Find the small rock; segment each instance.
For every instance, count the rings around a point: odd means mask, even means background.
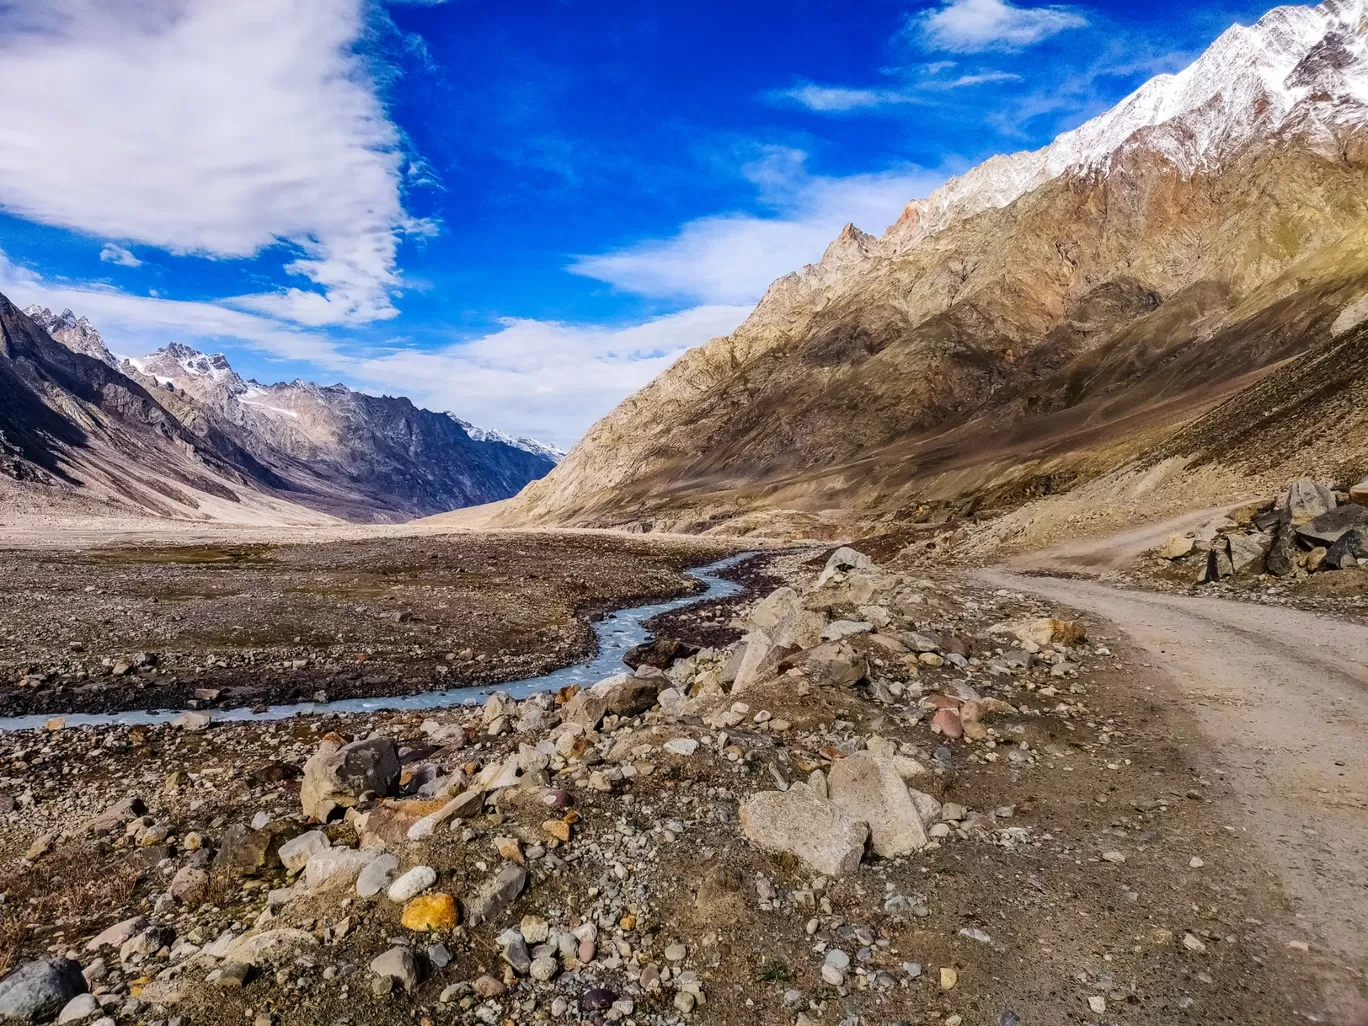
[[[437,874],[435,870],[427,866],[415,866],[393,882],[387,890],[387,898],[396,903],[403,903],[418,895],[437,882]]]
[[[436,893],[414,897],[408,901],[404,908],[401,919],[402,925],[407,929],[418,932],[448,931],[454,929],[459,923],[459,915],[456,903],[452,895],[445,893]]]
[[[378,978],[392,980],[407,992],[411,992],[416,988],[419,981],[418,967],[411,951],[407,947],[395,946],[371,961],[369,965],[370,971]]]

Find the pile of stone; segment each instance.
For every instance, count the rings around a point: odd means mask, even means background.
[[[1344,491],[1308,478],[1294,482],[1270,503],[1246,507],[1210,521],[1188,534],[1172,536],[1157,552],[1161,558],[1181,564],[1197,564],[1197,584],[1211,584],[1236,576],[1256,577],[1263,574],[1281,577],[1355,568],[1368,562],[1368,479]]]

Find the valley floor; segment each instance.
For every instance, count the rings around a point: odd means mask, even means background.
[[[642,670],[597,707],[569,694],[434,712],[302,717],[270,724],[114,726],[0,733],[0,969],[70,952],[113,1023],[310,1024],[573,1022],[980,1026],[1368,1023],[1368,945],[1364,922],[1368,789],[1362,770],[1365,628],[1283,610],[1125,591],[1092,581],[916,568],[893,559],[816,584],[826,551],[769,553],[741,574],[750,594],[659,622],[657,630],[710,647],[658,676]],[[517,533],[279,545],[232,543],[4,553],[0,662],[58,674],[25,690],[68,710],[92,681],[114,705],[187,697],[159,689],[164,675],[255,703],[383,672],[419,688],[483,667],[508,679],[575,653],[577,612],[681,590],[680,569],[724,554],[722,541]],[[866,817],[914,793],[923,836],[913,852],[847,851],[840,872],[806,862],[841,815],[853,766],[880,767],[861,787]],[[746,607],[783,582],[834,638],[752,674],[728,654],[739,634],[771,622]],[[365,737],[394,749],[403,768],[377,792],[322,774],[317,753]],[[428,900],[356,891],[359,863],[386,882],[414,866],[432,869]],[[356,809],[321,825],[309,819],[321,781]],[[101,674],[99,654],[157,652],[159,665]],[[285,857],[280,842],[299,834],[337,854]],[[805,811],[762,824],[759,804],[783,800]],[[64,680],[60,666],[89,663],[86,681]]]

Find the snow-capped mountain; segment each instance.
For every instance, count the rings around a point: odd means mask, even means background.
[[[991,497],[1022,496],[1101,472],[1138,432],[1153,441],[1235,390],[1323,343],[1344,308],[1368,293],[1368,0],[1329,0],[1321,5],[1276,7],[1251,26],[1232,26],[1184,71],[1155,77],[1108,111],[1035,151],[994,157],[910,205],[881,238],[847,225],[819,262],[779,279],[736,332],[700,345],[598,423],[546,479],[530,486],[506,513],[504,522],[641,523],[669,529],[700,530],[786,504],[793,510],[918,506],[929,498],[961,508]]]
[[[553,457],[486,433],[474,438],[449,415],[416,408],[408,399],[370,396],[339,385],[324,386],[308,381],[268,384],[243,379],[222,354],[205,354],[178,342],[119,364],[88,320],[35,308],[26,320],[15,314],[14,337],[23,341],[35,364],[51,365],[48,383],[33,396],[33,412],[55,400],[56,409],[25,414],[7,429],[15,439],[30,436],[36,419],[55,417],[54,426],[75,409],[87,407],[108,434],[110,455],[83,464],[85,477],[108,479],[115,503],[137,494],[141,509],[166,515],[198,509],[199,500],[178,485],[163,485],[155,496],[133,482],[157,480],[159,474],[219,497],[261,492],[267,499],[356,521],[401,520],[507,498],[554,467]],[[59,469],[64,458],[77,459],[67,443],[42,449],[45,468]],[[72,363],[68,349],[100,360],[100,372]],[[44,436],[79,440],[81,428],[48,428]],[[124,427],[149,439],[134,446]],[[15,392],[32,390],[21,374]],[[5,441],[6,425],[0,421],[0,444]],[[147,425],[163,425],[149,435]]]
[[[69,308],[56,316],[50,309],[32,305],[23,312],[38,324],[56,340],[71,350],[101,361],[112,367],[117,366],[117,361],[107,348],[102,337],[86,317],[77,317]]]
[[[1368,0],[1329,0],[1318,7],[1286,6],[1273,9],[1252,26],[1232,25],[1192,64],[1178,73],[1155,76],[1109,111],[1058,137],[1041,150],[994,157],[911,205],[884,240],[903,250],[953,223],[990,207],[1003,207],[1024,194],[1064,174],[1107,170],[1126,147],[1141,147],[1167,158],[1183,175],[1211,169],[1255,140],[1272,140],[1282,133],[1293,133],[1331,154],[1345,129],[1368,125]]]
[[[554,463],[559,463],[567,455],[565,451],[557,447],[526,436],[513,436],[497,429],[482,428],[460,418],[456,414],[448,412],[447,415],[463,428],[473,440],[485,442],[498,442],[550,460]]]

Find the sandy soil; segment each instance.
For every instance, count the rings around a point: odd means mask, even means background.
[[[978,575],[984,582],[1061,602],[1118,625],[1164,674],[1168,700],[1185,708],[1210,744],[1213,758],[1234,789],[1245,821],[1236,828],[1254,838],[1293,902],[1304,936],[1284,936],[1282,942],[1309,941],[1311,971],[1321,978],[1328,1004],[1343,1023],[1368,1023],[1368,1002],[1362,993],[1368,967],[1368,770],[1361,755],[1368,730],[1368,628],[1295,610],[1265,608],[1243,603],[1119,590],[1100,583],[985,571]],[[1101,546],[1101,557],[1124,547]]]

